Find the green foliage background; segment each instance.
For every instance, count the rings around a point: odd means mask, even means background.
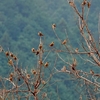
[[[54,41],[58,49],[60,47],[58,41],[55,36],[52,30],[51,25],[56,22],[57,27],[56,31],[59,36],[62,40],[65,39],[66,33],[65,35],[65,30],[67,30],[67,32],[69,39],[71,43],[74,48],[79,47],[79,43],[80,37],[77,25],[77,19],[71,7],[68,5],[67,0],[0,0],[0,45],[2,45],[5,50],[9,50],[13,52],[18,56],[19,60],[19,65],[21,65],[21,67],[30,69],[34,67],[36,60],[36,56],[35,56],[31,53],[31,49],[32,47],[37,48],[39,42],[39,38],[37,34],[40,30],[44,35],[43,41],[46,49],[50,48],[49,47],[49,42]],[[78,93],[73,89],[77,87],[75,87],[74,82],[66,81],[62,82],[64,83],[58,83],[59,91],[58,93],[61,99],[62,100],[78,100]],[[100,2],[99,0],[92,0],[92,5],[90,9],[89,17],[88,21],[90,29],[94,35],[95,39],[98,39],[98,35],[96,35],[98,32],[98,20],[100,8],[99,6]],[[3,54],[0,54],[0,76],[4,76],[10,72],[9,68],[8,67],[7,61]],[[86,67],[88,71],[89,69],[92,65],[91,64],[85,65],[82,62],[80,65],[81,60],[78,59],[78,67],[82,67],[84,71]],[[52,91],[52,100],[58,100],[56,99],[55,88],[51,87],[52,88],[48,89],[48,94],[51,89]],[[48,61],[52,63],[55,59],[51,60],[52,57],[55,58],[55,54],[52,53]],[[65,74],[61,76],[58,75],[53,78],[65,78],[66,75],[67,79],[69,77]],[[59,61],[57,65],[58,65],[59,70],[62,65],[63,67],[63,63]],[[80,8],[80,0],[75,0],[79,8]],[[63,57],[70,59],[69,56],[62,54]]]

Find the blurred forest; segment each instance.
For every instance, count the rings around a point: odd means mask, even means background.
[[[33,68],[36,63],[36,56],[35,56],[31,53],[31,49],[32,47],[37,48],[37,47],[39,43],[39,38],[37,34],[40,30],[44,35],[43,42],[47,50],[51,41],[54,41],[56,48],[60,49],[60,45],[53,32],[52,29],[51,25],[56,22],[57,27],[56,31],[59,36],[62,40],[68,37],[66,37],[66,32],[71,43],[74,48],[79,47],[79,40],[81,40],[81,38],[79,34],[76,33],[80,33],[79,32],[77,24],[77,18],[74,13],[70,6],[68,5],[67,0],[0,0],[0,44],[4,49],[9,50],[13,52],[18,56],[19,60],[19,65],[22,67],[28,69],[26,70]],[[58,84],[59,89],[58,91],[59,97],[63,100],[78,100],[78,96],[77,87],[73,84],[77,84],[77,82],[65,80],[61,83],[60,81]],[[91,30],[95,39],[98,39],[97,32],[98,34],[98,22],[100,10],[100,0],[92,0],[92,4],[90,9],[88,22],[90,30]],[[10,72],[7,62],[3,54],[0,54],[0,76],[5,76],[9,72]],[[87,71],[90,70],[90,67],[94,67],[90,64],[85,65],[81,60],[77,58],[78,62],[78,67],[82,66],[83,70],[87,67]],[[48,89],[48,93],[52,91],[52,97],[49,97],[53,100],[61,100],[56,98],[55,89],[56,85],[55,87],[51,87]],[[56,56],[53,52],[48,59],[48,62],[49,60],[51,67],[55,60]],[[64,79],[66,76],[68,79],[68,76],[64,74],[60,75],[62,76],[56,75],[58,76],[53,77],[53,79],[57,78]],[[56,66],[58,67],[56,68],[60,68],[60,66],[63,66],[63,63],[59,61]],[[79,1],[81,0],[75,0],[77,5],[82,6],[78,4],[81,2]],[[67,57],[67,55],[65,56],[62,52],[62,56],[69,59],[70,60],[72,59]],[[98,70],[94,69],[94,70],[98,72]]]

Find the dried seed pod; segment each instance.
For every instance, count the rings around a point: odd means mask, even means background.
[[[74,72],[76,70],[74,66],[71,67],[71,68]]]
[[[36,53],[37,56],[39,54],[39,50],[37,50]]]
[[[79,100],[82,100],[82,95],[80,95]]]
[[[43,98],[47,97],[47,93],[44,92],[42,95]]]
[[[67,41],[65,40],[63,40],[62,44],[66,44]]]
[[[13,64],[13,60],[11,58],[8,62],[8,64],[12,66]]]
[[[36,75],[37,73],[37,71],[35,70],[31,70],[32,74]]]
[[[87,2],[86,0],[82,2],[83,7],[84,6],[88,3]]]
[[[39,36],[43,36],[43,34],[41,31],[39,32],[38,33]]]
[[[77,54],[79,50],[78,49],[77,47],[75,50],[75,51]]]
[[[41,82],[44,86],[46,83],[43,79]]]
[[[90,8],[91,4],[90,2],[87,2],[87,7]]]
[[[33,92],[35,96],[37,94],[41,91],[39,89],[34,89],[34,91]]]
[[[27,79],[30,79],[30,74],[26,74]]]
[[[35,49],[33,48],[30,50],[34,53],[35,53]]]
[[[9,54],[11,55],[9,56],[14,57],[14,54],[12,53]]]
[[[70,6],[74,7],[72,6],[74,6],[74,2],[73,1],[69,1]]]
[[[54,42],[51,42],[49,46],[51,47],[54,46]]]
[[[9,80],[12,81],[13,81],[13,77],[9,77]]]
[[[76,59],[74,58],[73,66],[76,67],[77,63]]]
[[[89,56],[90,57],[91,56],[90,52],[86,54]]]
[[[66,72],[66,66],[63,66],[61,69],[62,72]]]
[[[41,44],[39,44],[39,49],[42,49],[43,45]]]
[[[55,29],[56,28],[56,24],[52,24],[52,29]]]
[[[9,56],[9,51],[6,51],[5,54],[7,56]]]
[[[17,60],[17,58],[14,54],[13,59],[16,60]]]
[[[13,77],[14,75],[14,73],[10,73],[10,77]]]
[[[44,67],[48,67],[49,65],[49,63],[47,61],[44,65]]]
[[[42,65],[43,64],[42,60],[40,60],[38,61],[39,65]]]
[[[90,70],[90,74],[94,74],[94,71],[92,70]]]

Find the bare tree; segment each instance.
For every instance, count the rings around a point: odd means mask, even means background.
[[[97,67],[99,71],[100,64],[100,60],[99,43],[99,38],[97,42],[96,40],[95,40],[92,33],[89,28],[87,21],[90,7],[91,7],[91,1],[87,0],[82,0],[80,5],[82,6],[80,8],[76,6],[75,0],[67,0],[69,4],[73,9],[77,17],[78,21],[78,27],[81,36],[84,41],[80,41],[79,46],[80,44],[81,48],[76,48],[74,49],[72,45],[68,42],[72,40],[66,40],[66,39],[62,41],[57,34],[54,28],[54,32],[58,40],[61,44],[65,46],[65,52],[69,53],[73,60],[73,63],[69,63],[71,62],[65,60],[65,59],[61,57],[59,53],[57,53],[58,56],[65,64],[66,62],[67,68],[64,66],[61,70],[61,71],[59,69],[59,72],[62,72],[62,71],[66,73],[71,74],[75,77],[77,82],[79,82],[78,84],[83,90],[83,88],[85,89],[81,92],[80,93],[79,91],[80,95],[79,99],[82,100],[85,98],[87,100],[99,100],[100,98],[100,80],[100,73],[96,73],[94,69]],[[90,70],[88,73],[87,68],[84,72],[81,65],[79,69],[77,67],[77,63],[78,61],[76,59],[77,57],[82,59],[82,62],[90,63],[95,67],[91,69]],[[83,55],[87,56],[84,59]],[[59,51],[64,51],[64,49]],[[99,24],[98,26],[100,26]],[[98,36],[99,37],[99,33]],[[80,86],[79,84],[80,82]]]
[[[0,52],[4,53],[8,61],[8,63],[11,69],[11,73],[10,71],[9,76],[5,77],[0,77],[0,84],[2,84],[2,89],[0,91],[0,99],[2,100],[11,99],[9,100],[13,99],[12,100],[18,99],[19,100],[24,99],[29,100],[33,98],[35,100],[43,100],[45,98],[49,99],[48,95],[47,94],[44,89],[47,85],[48,88],[47,83],[49,86],[49,82],[51,78],[55,72],[54,73],[54,68],[53,66],[52,70],[48,69],[49,64],[50,63],[46,61],[46,60],[50,52],[50,50],[46,51],[44,49],[42,40],[43,34],[44,33],[38,32],[39,38],[40,36],[40,41],[39,45],[37,49],[33,48],[31,49],[32,53],[36,55],[37,61],[37,65],[33,65],[36,66],[32,69],[28,69],[31,71],[29,73],[27,69],[22,69],[18,63],[19,60],[15,54],[10,51],[5,51],[1,46],[0,48]],[[47,69],[50,70],[50,74],[49,72],[47,77],[45,74],[45,70]],[[53,42],[48,46],[52,47],[54,45]],[[44,57],[44,54],[46,52],[48,53],[46,53]]]

